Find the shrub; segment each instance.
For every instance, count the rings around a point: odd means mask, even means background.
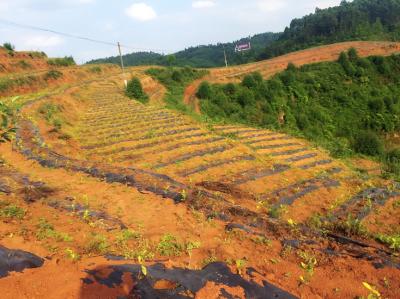
[[[291,63],[288,63],[286,70],[289,71],[296,71],[297,69],[294,63],[290,62]]]
[[[357,50],[354,48],[350,48],[348,52],[348,56],[349,60],[353,62],[357,62],[359,58]]]
[[[386,153],[386,163],[387,171],[388,171],[395,174],[400,176],[400,149],[394,149]]]
[[[205,81],[201,83],[197,92],[196,95],[199,99],[206,99],[211,98],[211,87],[209,83]]]
[[[173,71],[172,75],[172,79],[177,82],[182,82],[182,73],[180,71],[174,70],[176,71]]]
[[[89,67],[89,71],[93,73],[99,74],[103,71],[102,70],[100,66],[94,66],[90,68]]]
[[[250,89],[251,88],[253,88],[257,86],[257,82],[256,81],[252,75],[247,75],[243,78],[242,83],[242,85]]]
[[[62,77],[63,77],[63,73],[57,70],[51,70],[47,72],[44,76],[44,78],[46,81],[51,80],[56,80]]]
[[[353,148],[356,152],[371,156],[377,156],[383,153],[383,144],[379,137],[373,132],[369,131],[361,131],[355,136]]]
[[[3,47],[7,50],[11,52],[14,52],[15,50],[15,46],[8,42],[7,42],[3,44]]]
[[[48,64],[52,66],[60,67],[64,67],[76,65],[76,64],[73,57],[71,56],[67,56],[63,58],[52,58],[48,60]]]
[[[148,97],[143,90],[142,85],[140,81],[137,77],[134,77],[128,82],[126,90],[126,95],[130,98],[135,99],[143,103],[147,103],[149,99]]]

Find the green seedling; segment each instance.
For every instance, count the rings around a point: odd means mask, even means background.
[[[67,257],[68,258],[74,262],[75,262],[81,259],[80,255],[71,249],[70,248],[66,248],[68,249],[65,249],[65,253]]]

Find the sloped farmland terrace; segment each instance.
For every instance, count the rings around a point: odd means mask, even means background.
[[[68,221],[73,221],[77,232],[75,252],[84,255],[85,244],[81,244],[96,222],[103,237],[111,240],[127,229],[142,232],[132,247],[144,249],[140,254],[154,279],[150,284],[173,282],[161,288],[182,295],[174,283],[182,286],[189,293],[209,298],[218,283],[224,285],[226,293],[241,297],[270,298],[288,298],[292,296],[333,297],[338,293],[345,298],[366,293],[361,283],[366,280],[375,285],[383,285],[386,278],[393,288],[381,290],[395,297],[399,287],[399,261],[390,249],[367,238],[347,238],[340,230],[350,214],[356,223],[361,223],[374,233],[390,233],[399,223],[393,208],[400,199],[400,186],[381,180],[363,178],[343,163],[305,141],[279,132],[236,125],[210,125],[198,122],[190,117],[155,104],[145,105],[125,97],[118,76],[75,88],[60,95],[33,102],[22,110],[14,150],[6,149],[4,158],[16,169],[3,171],[14,179],[0,179],[2,194],[12,194],[13,190],[31,189],[41,193],[35,197],[29,193],[26,209],[43,205],[47,215],[56,212],[62,220],[54,220],[61,228],[68,227]],[[64,265],[74,275],[86,274],[80,295],[97,291],[123,295],[123,285],[141,277],[137,267],[137,255],[110,246],[106,252],[135,261],[108,261],[91,256],[95,265],[106,265],[86,272],[92,259],[84,259],[75,266]],[[46,103],[61,103],[65,106],[59,113],[66,119],[74,114],[68,126],[69,138],[53,130],[37,111]],[[164,255],[161,245],[174,239],[172,248],[180,254]],[[192,281],[205,276],[209,277],[207,284],[194,287]],[[188,279],[181,278],[185,269],[192,269]],[[155,265],[156,261],[164,263],[171,271]],[[180,243],[191,244],[187,253]],[[223,280],[211,278],[224,272]],[[38,270],[36,276],[46,275],[44,270]],[[115,275],[123,275],[123,281],[116,279]],[[144,285],[138,285],[141,291],[147,290]],[[57,271],[54,265],[47,271]],[[47,198],[39,203],[36,198]],[[145,77],[139,68],[139,76]],[[71,217],[71,201],[74,213]]]

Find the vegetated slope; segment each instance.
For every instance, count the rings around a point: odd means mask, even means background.
[[[353,1],[342,1],[340,6],[324,9],[316,9],[316,12],[300,19],[294,19],[277,41],[267,46],[264,52],[258,59],[264,59],[273,57],[314,46],[352,40],[400,40],[400,2],[391,0],[355,0]]]
[[[9,45],[10,49],[0,47],[0,96],[19,96],[23,94],[27,94],[48,88],[87,79],[91,77],[98,77],[106,74],[118,70],[117,66],[112,65],[102,66],[97,65],[81,67],[76,66],[74,59],[72,57],[54,58],[48,58],[46,54],[42,52],[21,52],[15,51],[11,45]]]
[[[383,160],[388,159],[388,170],[400,176],[400,148],[383,150],[386,136],[400,131],[400,91],[399,87],[400,69],[400,54],[387,57],[375,56],[360,58],[355,50],[351,49],[348,54],[343,52],[340,56],[338,62],[331,62],[308,65],[298,68],[292,64],[283,72],[266,81],[257,73],[245,77],[241,84],[213,85],[202,83],[199,92],[201,111],[210,117],[219,120],[228,119],[234,122],[240,122],[265,127],[285,129],[302,135],[329,149],[336,155],[345,156],[353,151],[371,156],[379,157]]]
[[[6,74],[23,72],[41,70],[48,68],[47,56],[45,53],[37,52],[23,52],[11,51],[4,48],[0,46],[0,75],[2,76]]]
[[[356,42],[346,42],[323,46],[318,47],[291,53],[278,57],[254,63],[244,65],[225,68],[220,68],[210,69],[208,75],[201,79],[194,82],[187,87],[185,91],[184,102],[187,104],[193,105],[198,108],[195,97],[196,92],[201,82],[206,81],[214,83],[240,82],[244,76],[253,72],[259,72],[266,79],[286,69],[288,64],[292,63],[298,66],[327,61],[333,61],[337,60],[341,52],[346,51],[351,48],[355,48],[360,56],[363,57],[374,55],[380,55],[385,56],[400,52],[400,43],[388,42],[375,42],[360,41]]]
[[[393,253],[398,250],[396,230],[400,224],[397,217],[400,186],[376,177],[369,178],[358,174],[304,140],[269,130],[234,125],[220,126],[199,123],[187,116],[158,106],[145,105],[123,96],[121,75],[94,82],[80,82],[78,86],[49,97],[36,99],[21,109],[15,143],[2,146],[2,163],[0,167],[0,197],[6,201],[0,207],[0,216],[8,221],[0,222],[2,244],[13,249],[23,249],[44,258],[44,264],[27,262],[28,267],[40,267],[25,273],[15,273],[0,280],[6,299],[33,295],[48,298],[71,297],[114,297],[144,294],[151,298],[169,295],[203,298],[218,296],[246,298],[293,298],[297,296],[335,298],[338,292],[344,297],[367,296],[369,291],[362,286],[366,281],[386,297],[397,297],[400,287],[398,277],[400,262]],[[131,69],[131,74],[142,79],[140,70]],[[168,71],[165,76],[180,76]],[[4,255],[8,261],[14,255]]]
[[[253,61],[262,53],[267,45],[274,41],[279,37],[280,33],[265,33],[255,35],[250,38],[252,47],[251,51],[239,53],[235,53],[235,47],[237,43],[246,42],[250,39],[244,38],[234,42],[228,43],[219,43],[216,45],[205,45],[189,48],[178,52],[172,55],[163,55],[151,52],[140,52],[123,55],[124,63],[128,66],[153,65],[161,65],[165,66],[169,65],[185,67],[183,66],[200,67],[216,67],[225,65],[224,54],[224,48],[226,52],[229,64],[234,65],[246,63]],[[96,63],[109,63],[120,64],[120,56],[106,58],[93,60],[88,62],[89,64]]]

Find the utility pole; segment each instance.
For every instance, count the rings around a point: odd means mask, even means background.
[[[225,48],[224,49],[224,56],[226,69],[228,66],[228,65],[226,53]]]
[[[117,43],[120,57],[120,60],[122,72],[125,88],[127,87],[127,81],[125,75],[125,68],[124,66],[122,54],[120,42]]]

